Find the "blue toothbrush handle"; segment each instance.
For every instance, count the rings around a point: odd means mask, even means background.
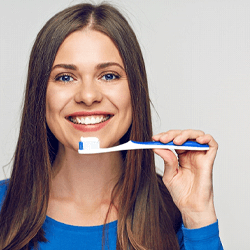
[[[181,145],[177,145],[172,142],[174,141],[172,141],[168,143],[164,143],[157,141],[148,142],[144,142],[132,141],[132,142],[137,144],[152,145],[160,145],[177,146],[181,146],[194,147],[205,148],[209,147],[208,144],[201,144],[194,141],[189,141],[191,140],[187,141]]]

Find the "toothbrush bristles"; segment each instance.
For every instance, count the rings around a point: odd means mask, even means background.
[[[81,137],[81,140],[79,144],[79,149],[88,150],[99,149],[100,147],[100,143],[98,138],[96,137]]]

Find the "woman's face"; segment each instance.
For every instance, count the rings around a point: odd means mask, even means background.
[[[81,136],[86,137],[98,137],[100,141],[101,147],[110,147],[118,144],[122,136],[127,132],[132,120],[132,113],[131,98],[127,78],[122,59],[116,47],[110,38],[100,32],[86,29],[85,30],[77,31],[68,36],[61,45],[56,56],[48,83],[46,97],[46,118],[49,128],[61,144],[72,149],[78,150],[78,144]]]

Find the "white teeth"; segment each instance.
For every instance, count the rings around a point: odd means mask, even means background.
[[[91,124],[91,121],[89,117],[86,117],[85,120],[85,124],[87,125]]]
[[[92,124],[94,123],[98,123],[98,119],[96,119],[93,117],[91,117],[90,122]]]
[[[76,124],[81,124],[88,125],[97,124],[105,121],[109,119],[110,118],[109,114],[108,116],[96,116],[80,117],[70,117],[71,122],[75,123]]]

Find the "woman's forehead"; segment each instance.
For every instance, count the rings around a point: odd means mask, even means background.
[[[67,37],[61,45],[57,53],[54,63],[54,65],[60,63],[69,63],[77,65],[94,65],[105,62],[114,62],[118,63],[124,67],[123,61],[117,48],[111,39],[107,36],[101,32],[88,29],[84,29],[79,31],[74,32]]]

